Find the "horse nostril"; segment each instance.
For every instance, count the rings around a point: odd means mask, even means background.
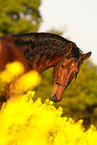
[[[52,95],[52,101],[54,101],[57,97],[56,93],[53,97]]]
[[[53,100],[51,101],[58,102],[62,99],[58,100],[60,99],[58,99],[56,93],[54,96],[53,95],[51,99]]]

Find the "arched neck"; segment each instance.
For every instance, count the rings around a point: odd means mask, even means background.
[[[33,69],[39,72],[40,73],[51,67],[53,67],[62,59],[63,55],[61,56],[55,55],[57,56],[52,57],[49,59],[43,60],[42,57],[39,63],[37,63],[37,57],[34,58],[32,69]]]

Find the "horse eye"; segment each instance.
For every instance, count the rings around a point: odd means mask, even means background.
[[[63,63],[62,65],[61,65],[63,69],[64,67]]]

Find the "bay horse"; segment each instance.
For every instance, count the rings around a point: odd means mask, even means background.
[[[88,59],[90,57],[91,53],[92,52],[89,52],[85,54],[79,49],[75,43],[64,38],[58,35],[50,33],[25,33],[23,34],[10,34],[3,36],[0,37],[0,72],[4,70],[5,66],[8,62],[12,62],[17,60],[21,62],[24,66],[24,73],[25,73],[31,70],[35,70],[39,72],[40,73],[51,67],[54,67],[53,72],[54,82],[53,89],[51,95],[51,100],[55,102],[56,102],[60,101],[63,95],[64,90],[65,90],[72,80],[77,74],[79,71],[80,66],[84,60]],[[13,90],[13,81],[10,85],[5,97],[1,97],[0,100],[1,103],[5,102],[12,94]]]

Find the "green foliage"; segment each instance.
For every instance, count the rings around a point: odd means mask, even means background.
[[[41,22],[41,17],[39,12],[40,0],[0,0],[0,35],[2,35],[10,33],[20,33],[31,32],[31,31],[33,32],[38,30],[40,22]]]
[[[39,95],[41,99],[42,97],[42,102],[46,101],[44,100],[48,98],[49,100],[50,98],[50,97],[53,85],[53,80],[52,73],[53,69],[51,68],[47,70],[42,73],[41,76],[42,78],[41,85],[38,86],[35,91],[35,95],[34,99],[38,99],[37,98]]]
[[[78,78],[77,76],[76,83],[74,79],[72,82],[65,91],[64,94],[64,95],[61,101],[57,103],[54,103],[54,104],[57,108],[60,106],[64,107],[63,108],[63,116],[71,117],[76,121],[81,118],[84,119],[84,123],[84,124],[87,128],[87,122],[85,122],[85,120],[88,120],[88,124],[89,123],[94,123],[96,127],[97,126],[97,122],[95,121],[97,117],[97,80],[97,71],[96,66],[95,66],[89,61],[85,61],[81,66],[80,71],[78,74]],[[42,81],[41,85],[37,88],[35,97],[39,96],[41,97],[43,102],[44,102],[45,98],[49,98],[50,100],[50,96],[52,89],[53,85],[52,68],[51,68],[42,73]]]

